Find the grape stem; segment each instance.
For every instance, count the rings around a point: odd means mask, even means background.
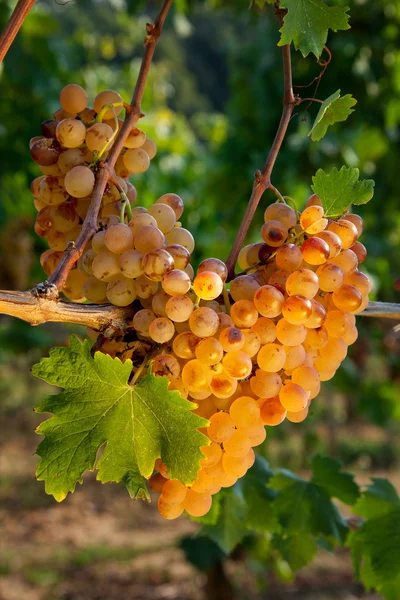
[[[141,104],[148,75],[156,46],[165,21],[172,4],[174,0],[164,0],[162,7],[153,24],[147,24],[143,58],[130,105],[131,110],[127,110],[124,123],[105,161],[98,164],[95,184],[90,205],[82,226],[81,232],[75,243],[75,247],[67,247],[58,266],[47,282],[38,285],[33,288],[33,294],[54,299],[58,297],[58,293],[64,286],[70,270],[83,253],[87,242],[97,230],[97,221],[103,194],[110,177],[114,175],[114,166],[128,136],[134,125],[143,115],[141,111]]]
[[[19,0],[7,24],[0,37],[0,64],[2,63],[18,32],[28,14],[35,4],[35,0]]]

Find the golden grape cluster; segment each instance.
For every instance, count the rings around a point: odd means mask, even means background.
[[[210,422],[201,432],[210,439],[201,449],[204,456],[196,480],[189,487],[169,477],[167,466],[158,459],[149,487],[159,494],[158,506],[161,516],[172,520],[185,511],[196,518],[209,512],[214,494],[224,487],[231,487],[254,464],[254,448],[266,439],[266,426],[277,426],[286,419],[297,424],[306,418],[312,400],[319,394],[321,382],[331,379],[357,337],[355,315],[367,306],[371,283],[357,267],[366,259],[366,249],[358,240],[364,224],[359,216],[349,213],[336,220],[327,219],[319,197],[312,195],[302,213],[281,201],[267,207],[261,232],[262,242],[243,247],[237,261],[242,272],[227,285],[227,267],[219,258],[209,258],[200,263],[195,276],[189,259],[194,248],[193,235],[180,224],[184,202],[177,194],[166,193],[148,209],[138,206],[123,210],[127,197],[132,205],[136,200],[136,191],[128,178],[147,169],[156,149],[141,130],[134,127],[115,166],[115,183],[108,184],[102,200],[97,230],[68,278],[64,293],[73,302],[103,303],[134,307],[130,335],[146,347],[147,359],[141,365],[133,362],[136,379],[145,374],[148,363],[156,376],[167,377],[170,389],[195,403],[193,412]],[[50,247],[42,256],[42,264],[48,276],[54,271],[68,243],[76,239],[89,206],[99,154],[105,157],[119,123],[114,114],[121,97],[114,91],[101,92],[94,100],[94,109],[88,108],[86,91],[74,84],[61,90],[61,109],[54,114],[54,120],[42,124],[42,136],[32,141],[30,152],[44,174],[31,184],[38,212],[35,231],[47,239]],[[110,341],[99,349],[115,356],[125,357],[126,341]],[[100,113],[105,121],[96,121]]]

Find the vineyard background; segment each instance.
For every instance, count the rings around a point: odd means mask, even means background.
[[[119,486],[94,486],[93,476],[60,506],[34,481],[36,436],[32,432],[41,419],[30,410],[49,390],[27,374],[30,367],[55,344],[64,344],[72,328],[50,325],[35,329],[23,323],[0,317],[0,403],[2,431],[0,485],[0,514],[5,535],[0,545],[0,597],[11,600],[147,598],[212,599],[201,587],[208,581],[184,557],[177,545],[182,537],[195,531],[197,526],[183,518],[175,524],[161,523],[154,506],[132,502]],[[135,178],[139,204],[147,206],[163,193],[173,190],[186,200],[183,220],[197,239],[196,263],[207,256],[226,258],[250,193],[254,170],[263,163],[280,117],[282,76],[277,28],[271,11],[249,11],[244,3],[234,2],[228,10],[222,2],[188,3],[181,0],[168,21],[153,64],[143,106],[147,118],[140,124],[160,149],[149,171]],[[38,259],[45,246],[33,234],[34,212],[28,184],[39,173],[29,157],[28,141],[58,106],[58,91],[69,82],[81,83],[93,97],[99,89],[113,88],[129,99],[139,64],[144,25],[156,11],[156,4],[111,0],[70,3],[64,6],[42,0],[28,17],[0,72],[0,247],[0,289],[26,289],[43,278]],[[339,88],[358,99],[357,110],[343,127],[335,126],[318,146],[307,137],[316,109],[297,108],[273,178],[282,193],[294,197],[301,207],[310,193],[311,177],[319,167],[357,166],[363,176],[376,179],[375,199],[359,211],[365,222],[363,242],[370,251],[365,267],[374,280],[373,300],[400,301],[393,282],[400,273],[400,206],[398,198],[400,95],[400,51],[395,46],[400,27],[400,8],[396,0],[370,0],[344,3],[351,7],[351,31],[337,33],[328,42],[333,58],[317,94],[323,99]],[[359,319],[360,336],[335,379],[326,384],[309,418],[299,426],[287,423],[272,431],[262,451],[274,467],[284,466],[306,474],[309,458],[319,451],[339,458],[356,474],[358,483],[365,483],[370,476],[385,475],[399,488],[399,341],[389,320]],[[349,556],[345,550],[334,556],[322,550],[317,560],[287,586],[264,564],[250,555],[239,554],[226,568],[242,597],[329,599],[357,597],[361,589],[353,583]],[[294,85],[306,85],[320,72],[314,58],[305,59],[293,52]],[[256,241],[264,207],[274,196],[266,191],[248,241]],[[0,28],[4,27],[14,2],[0,1]],[[260,591],[259,586],[268,583],[270,591]]]

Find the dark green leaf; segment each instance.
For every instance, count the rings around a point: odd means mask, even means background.
[[[320,168],[313,178],[312,190],[318,195],[322,202],[325,212],[325,217],[339,217],[353,204],[364,204],[372,198],[374,189],[374,180],[365,180],[359,181],[359,169],[353,168],[343,166],[339,172],[335,167],[327,174]]]
[[[354,476],[348,473],[341,473],[341,462],[329,457],[317,455],[313,459],[311,463],[311,467],[313,475],[311,481],[320,487],[326,492],[328,496],[338,498],[343,502],[350,505],[355,503],[359,495],[359,489],[357,485],[354,481]]]
[[[185,555],[186,559],[198,569],[202,571],[208,571],[212,566],[226,558],[226,555],[217,544],[207,537],[201,536],[187,536],[182,539],[179,544]]]
[[[279,551],[286,562],[290,565],[291,569],[295,572],[301,569],[310,563],[314,557],[317,551],[317,545],[310,535],[303,532],[296,534],[292,534],[285,537],[274,536],[273,543],[274,548]]]
[[[390,512],[398,506],[400,506],[400,499],[393,485],[387,480],[380,478],[372,478],[373,482],[362,495],[354,507],[354,513],[365,518],[370,519],[375,517],[379,517]]]
[[[324,137],[329,127],[330,126],[336,123],[345,121],[354,110],[351,108],[358,102],[350,95],[345,95],[344,97],[340,97],[340,90],[338,90],[325,100],[321,106],[311,130],[308,135],[311,135],[313,141],[318,141]]]
[[[240,543],[248,532],[246,525],[246,506],[243,500],[232,490],[225,490],[221,493],[221,507],[219,517],[217,521],[214,525],[204,525],[198,535],[206,535],[211,538],[227,555]]]

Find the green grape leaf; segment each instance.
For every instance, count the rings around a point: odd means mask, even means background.
[[[257,454],[254,465],[248,472],[244,478],[238,481],[237,485],[246,504],[247,510],[245,523],[247,528],[261,533],[266,532],[272,533],[280,531],[280,525],[274,507],[275,491],[267,488],[267,483],[273,475],[266,460]]]
[[[289,533],[297,533],[306,530],[310,532],[316,537],[325,536],[343,543],[348,530],[347,524],[323,488],[312,482],[308,482],[298,477],[293,473],[285,469],[281,469],[270,481],[268,485],[278,493],[275,503],[275,509],[282,524]]]
[[[211,525],[204,525],[199,532],[199,536],[207,536],[212,540],[228,555],[243,539],[248,532],[245,524],[246,516],[246,505],[242,497],[236,493],[234,489],[229,489],[219,493],[221,505],[218,518],[215,524]]]
[[[392,511],[395,506],[400,506],[400,499],[393,485],[387,480],[380,478],[372,478],[372,484],[368,486],[367,490],[363,493],[354,507],[354,513],[367,519],[379,517]]]
[[[304,532],[293,534],[284,537],[274,536],[273,541],[273,547],[280,552],[283,558],[294,572],[298,571],[310,563],[317,552],[317,545],[310,535]]]
[[[186,560],[193,564],[198,570],[206,572],[217,563],[225,559],[226,555],[216,543],[207,537],[196,535],[198,536],[185,536],[179,543],[179,547],[181,548],[185,555]]]
[[[312,128],[308,135],[312,138],[313,141],[319,141],[324,137],[329,127],[330,126],[336,123],[345,121],[354,110],[352,107],[357,103],[357,100],[348,94],[340,98],[340,88],[323,102],[317,115]]]
[[[341,463],[331,457],[316,455],[311,462],[312,476],[311,482],[321,487],[326,492],[328,496],[337,498],[346,504],[353,505],[356,501],[359,495],[359,489],[357,485],[354,481],[354,476],[348,473],[343,473],[340,471],[341,467]]]
[[[40,403],[36,410],[40,413],[53,413],[52,417],[38,426],[37,433],[46,437],[38,446],[37,453],[41,457],[37,470],[37,479],[45,481],[46,492],[53,495],[57,501],[62,501],[69,492],[73,492],[77,482],[82,482],[83,471],[98,469],[97,479],[104,483],[123,481],[132,497],[148,497],[145,480],[152,474],[155,460],[160,457],[167,466],[172,477],[190,485],[196,477],[202,455],[199,446],[208,444],[208,439],[196,429],[206,426],[207,421],[190,412],[195,405],[182,398],[177,391],[169,391],[167,378],[157,378],[150,372],[134,386],[128,384],[132,368],[131,361],[122,362],[98,351],[92,358],[88,341],[82,342],[72,335],[69,347],[51,349],[49,358],[42,359],[32,370],[33,374],[49,383],[64,388],[63,392],[51,396]],[[103,447],[102,455],[97,460],[97,452]]]
[[[254,0],[254,3],[258,8],[263,9],[266,3],[267,4],[274,4],[275,0]]]
[[[335,167],[327,174],[320,168],[312,179],[313,179],[312,189],[320,198],[325,211],[325,217],[340,217],[352,204],[358,205],[367,203],[372,198],[374,190],[374,180],[359,180],[359,169],[343,166],[339,172]]]
[[[304,58],[311,52],[318,58],[319,58],[326,43],[329,29],[334,31],[350,29],[348,21],[349,17],[348,13],[349,7],[330,7],[322,0],[280,0],[280,8],[286,8],[288,12],[284,18],[284,23],[281,29],[281,38],[278,45],[282,46],[293,42],[296,49],[301,51]]]

